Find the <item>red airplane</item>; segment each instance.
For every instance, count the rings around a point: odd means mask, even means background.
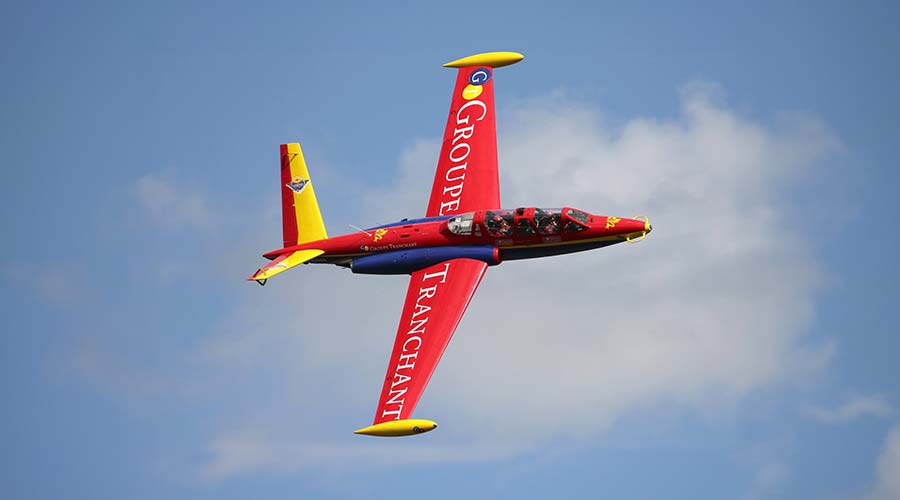
[[[281,182],[284,247],[263,255],[272,261],[248,278],[264,285],[267,279],[301,263],[335,264],[363,274],[410,274],[410,282],[373,425],[354,431],[359,434],[382,436],[405,436],[431,431],[437,423],[410,417],[487,268],[505,261],[551,256],[599,248],[627,241],[641,241],[652,229],[647,217],[628,218],[594,215],[572,207],[500,209],[493,83],[493,69],[520,62],[525,56],[511,52],[493,52],[466,57],[443,65],[459,69],[440,156],[425,219],[407,219],[332,238],[328,238],[299,143],[281,145]]]

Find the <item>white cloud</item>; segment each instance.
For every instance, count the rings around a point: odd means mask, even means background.
[[[14,286],[23,286],[30,289],[40,298],[53,306],[65,308],[81,304],[95,293],[88,285],[89,281],[88,276],[81,268],[68,262],[62,264],[43,262],[39,263],[23,264],[19,263],[6,265],[3,270],[6,278]]]
[[[831,409],[820,407],[811,408],[809,412],[814,418],[822,422],[829,423],[845,422],[856,418],[869,416],[882,418],[894,416],[898,413],[889,402],[883,397],[878,395],[856,395],[842,405]]]
[[[313,439],[286,441],[258,436],[231,434],[215,439],[210,445],[209,449],[214,458],[203,466],[201,473],[203,479],[213,481],[262,470],[286,472],[315,467],[331,467],[348,464],[357,465],[367,464],[398,465],[423,463],[476,462],[506,458],[522,450],[501,448],[487,444],[443,444],[426,446],[410,440],[386,446],[382,443],[361,440],[336,444],[332,442],[318,442]]]
[[[104,390],[126,395],[129,402],[164,393],[170,389],[171,380],[167,380],[164,375],[141,366],[133,360],[134,355],[130,356],[119,351],[109,349],[97,338],[84,337],[78,340],[78,344],[69,354],[66,360],[68,366],[82,377],[90,380],[98,387]]]
[[[792,454],[793,440],[790,435],[781,435],[758,440],[737,450],[734,459],[752,473],[747,492],[740,497],[746,500],[750,500],[777,497],[791,475],[791,468],[784,459]]]
[[[882,450],[877,462],[875,484],[869,496],[869,500],[895,500],[900,498],[900,426],[895,426],[889,432],[882,447]]]
[[[713,413],[746,393],[820,365],[827,353],[805,348],[799,340],[811,316],[818,275],[800,235],[802,222],[790,219],[776,197],[786,175],[809,167],[815,150],[823,154],[835,143],[831,137],[795,130],[773,130],[744,119],[699,93],[685,92],[682,118],[671,122],[636,118],[617,131],[604,127],[598,113],[558,99],[521,103],[502,142],[504,205],[575,205],[594,212],[627,215],[650,214],[655,230],[644,243],[544,261],[508,263],[489,273],[463,328],[475,330],[454,340],[443,377],[436,377],[434,391],[444,391],[471,418],[494,418],[515,411],[519,418],[503,431],[515,435],[540,424],[544,435],[591,435],[638,406],[654,402],[676,403]]]
[[[764,464],[758,469],[752,483],[750,492],[744,496],[744,500],[753,500],[771,497],[777,490],[788,478],[790,474],[790,469],[785,463],[778,461]]]
[[[419,438],[414,448],[422,460],[459,460],[504,456],[536,448],[551,440],[556,443],[596,438],[615,422],[634,412],[674,408],[713,418],[729,413],[748,393],[802,377],[827,363],[832,347],[811,345],[803,337],[814,311],[814,297],[820,278],[806,241],[804,221],[780,198],[793,180],[814,174],[814,163],[839,145],[819,121],[799,116],[772,126],[748,120],[694,85],[682,94],[682,115],[670,120],[635,118],[617,129],[604,124],[600,112],[559,97],[531,99],[499,113],[503,205],[576,206],[602,215],[650,215],[655,230],[645,242],[557,258],[505,263],[488,273],[415,414],[442,422],[438,431]],[[260,469],[296,469],[309,465],[310,455],[368,459],[355,450],[370,446],[387,456],[396,456],[392,443],[371,444],[348,432],[368,423],[377,398],[405,288],[405,278],[351,276],[348,271],[307,266],[279,278],[229,316],[200,354],[234,401],[233,423],[210,442],[205,477],[218,478]],[[401,156],[401,176],[371,198],[366,216],[380,221],[423,213],[437,154],[437,141],[418,141]],[[776,484],[787,472],[779,468],[761,472],[760,483]],[[455,445],[481,450],[476,456],[456,452]]]
[[[187,227],[194,228],[208,228],[216,222],[205,196],[199,192],[192,192],[180,187],[177,182],[165,175],[149,174],[137,180],[135,184],[135,190],[143,207],[154,222],[161,226],[173,228]]]

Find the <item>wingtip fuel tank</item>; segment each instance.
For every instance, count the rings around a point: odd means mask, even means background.
[[[353,432],[357,434],[384,437],[395,437],[415,435],[431,431],[437,427],[437,423],[433,421],[421,419],[406,419],[402,420],[395,420],[384,422],[359,429]]]

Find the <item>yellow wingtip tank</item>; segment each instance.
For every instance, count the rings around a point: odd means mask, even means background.
[[[357,434],[384,437],[395,437],[415,435],[431,431],[437,427],[437,423],[433,421],[421,419],[407,419],[403,420],[396,420],[384,422],[356,430],[354,433]]]
[[[487,66],[495,68],[511,65],[519,62],[524,59],[524,55],[516,52],[491,52],[487,53],[483,53],[461,58],[447,63],[442,66],[452,68],[460,68],[474,66]]]

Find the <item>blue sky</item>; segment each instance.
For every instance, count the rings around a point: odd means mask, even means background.
[[[886,2],[832,3],[578,5],[566,2],[477,5],[308,6],[297,2],[245,6],[178,2],[145,4],[33,2],[6,6],[0,24],[3,84],[0,141],[4,155],[2,283],[3,330],[0,488],[8,498],[228,498],[499,497],[873,499],[900,495],[900,388],[897,367],[898,238],[894,230],[900,75],[896,6]],[[277,167],[277,144],[301,140],[330,234],[423,213],[454,76],[440,63],[491,49],[520,51],[527,59],[496,74],[502,197],[506,206],[571,204],[596,213],[651,215],[655,232],[640,245],[491,268],[416,413],[442,423],[436,433],[401,441],[363,439],[349,433],[371,420],[405,287],[403,277],[350,276],[345,270],[311,266],[286,274],[263,289],[243,281],[280,242]]]

